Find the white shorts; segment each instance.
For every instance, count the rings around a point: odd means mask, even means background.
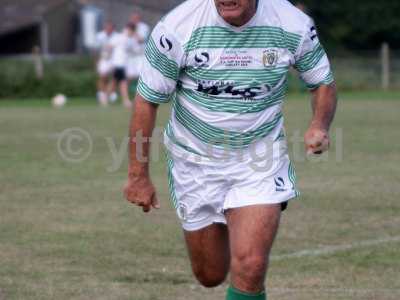
[[[131,79],[136,78],[138,78],[140,75],[141,68],[144,57],[145,56],[137,56],[134,58],[129,60],[127,64],[126,70],[127,72],[127,77]]]
[[[255,162],[250,158],[225,162],[217,162],[213,165],[197,163],[173,156],[169,151],[167,155],[169,184],[171,199],[185,231],[196,231],[215,223],[226,223],[224,212],[230,209],[253,205],[272,204],[282,204],[299,195],[295,186],[296,182],[295,171],[287,153],[286,142],[276,142],[274,146],[281,149],[281,153],[274,156],[273,163],[263,165]]]
[[[112,61],[102,59],[98,62],[97,67],[97,71],[100,76],[104,76],[111,75],[113,70],[113,66],[111,62]]]

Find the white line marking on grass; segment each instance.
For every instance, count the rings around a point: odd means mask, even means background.
[[[299,289],[293,288],[269,288],[268,291],[272,293],[278,294],[299,293],[318,293],[323,292],[323,293],[346,294],[370,294],[375,293],[396,294],[400,293],[400,289],[365,289],[359,288],[361,289],[338,288],[326,288],[328,289],[323,288],[307,289],[297,288]]]
[[[400,242],[400,236],[395,236],[397,237],[392,237],[373,240],[362,241],[351,244],[335,246],[330,246],[318,249],[304,250],[288,254],[278,255],[270,257],[273,261],[277,261],[290,258],[313,257],[332,254],[339,252],[360,248],[364,248],[372,246],[381,245],[379,244],[385,243]]]

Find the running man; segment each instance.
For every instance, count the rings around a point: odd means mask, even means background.
[[[154,127],[158,105],[173,100],[173,110],[165,132],[165,142],[168,152],[169,180],[172,200],[182,224],[194,274],[201,284],[207,287],[215,287],[222,283],[230,271],[230,285],[225,298],[229,300],[266,300],[265,281],[269,256],[278,228],[282,211],[289,200],[297,196],[294,170],[288,156],[283,125],[282,106],[285,95],[287,74],[290,67],[294,66],[311,91],[313,115],[305,137],[306,152],[320,154],[329,148],[329,130],[336,108],[336,88],[327,56],[319,41],[315,27],[310,18],[285,0],[188,0],[168,14],[155,28],[147,45],[145,62],[141,74],[130,131],[131,135],[129,175],[124,192],[128,201],[141,207],[145,213],[160,206],[149,173],[148,157],[150,145],[134,138],[139,134],[150,138]]]
[[[98,79],[97,88],[98,86],[97,98],[100,105],[104,106],[108,106],[109,94],[109,81],[112,74],[113,68],[111,60],[113,48],[112,45],[112,41],[117,34],[114,29],[114,25],[111,21],[107,21],[104,25],[104,29],[96,35],[97,47],[96,46],[97,54],[97,67]],[[114,91],[111,91],[110,98],[115,98],[116,96]]]

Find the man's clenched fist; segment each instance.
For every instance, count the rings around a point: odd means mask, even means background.
[[[124,188],[124,194],[126,199],[133,204],[142,207],[144,212],[149,212],[153,208],[157,209],[160,208],[156,194],[155,189],[149,177],[147,176],[140,176],[136,177],[134,176],[130,176]]]
[[[310,127],[305,134],[304,138],[306,154],[308,155],[315,154],[321,154],[325,152],[329,149],[330,141],[329,135],[328,131],[322,128],[316,127]]]

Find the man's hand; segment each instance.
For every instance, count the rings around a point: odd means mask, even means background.
[[[330,142],[329,131],[330,126],[335,114],[337,102],[337,95],[335,82],[329,85],[323,85],[312,91],[313,97],[312,101],[313,117],[310,124],[311,124],[304,137],[305,145],[307,155],[315,154],[319,155],[325,152],[329,149]]]
[[[315,127],[311,126],[306,132],[304,138],[306,154],[308,155],[315,154],[319,155],[325,152],[329,149],[330,144],[330,140],[328,131],[324,129],[319,127]]]
[[[160,208],[158,200],[156,196],[155,189],[149,177],[147,176],[129,176],[128,180],[124,188],[124,194],[126,199],[133,204],[142,207],[144,212],[150,212],[151,208],[159,209]]]

